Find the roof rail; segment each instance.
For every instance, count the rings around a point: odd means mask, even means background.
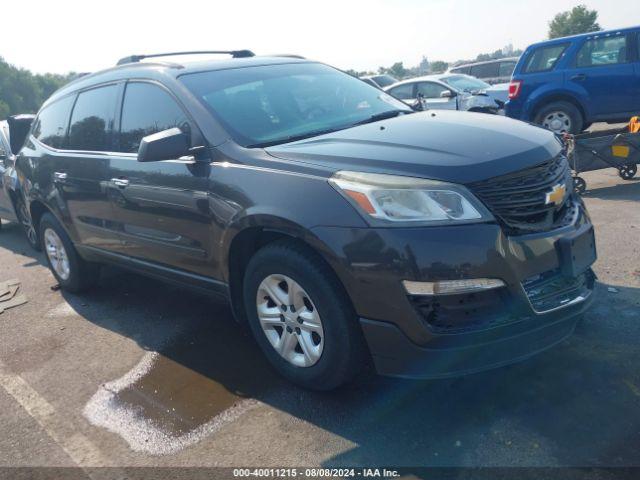
[[[129,63],[135,63],[147,58],[164,57],[168,56],[189,55],[212,54],[226,54],[230,55],[234,58],[243,58],[256,56],[251,50],[232,50],[230,51],[192,51],[176,52],[141,55],[133,55],[122,58],[117,62],[117,65],[121,65]]]

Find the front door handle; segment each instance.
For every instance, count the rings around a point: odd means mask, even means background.
[[[114,178],[110,181],[112,181],[114,185],[120,188],[124,188],[128,186],[129,184],[129,180],[121,178]]]
[[[578,74],[577,74],[571,77],[570,79],[576,81],[583,81],[586,79],[586,75],[582,73]]]
[[[57,182],[63,182],[67,180],[67,173],[63,172],[54,172],[53,177],[54,175],[54,181]]]

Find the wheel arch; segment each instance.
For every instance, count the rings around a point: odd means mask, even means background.
[[[555,93],[547,95],[537,100],[534,104],[531,110],[531,120],[534,120],[542,108],[554,102],[567,102],[575,106],[582,116],[583,124],[585,124],[589,121],[588,113],[582,103],[574,96],[568,93]]]
[[[226,255],[223,261],[223,273],[228,284],[231,306],[236,320],[246,322],[246,313],[244,309],[243,292],[244,273],[250,260],[256,252],[270,243],[287,240],[296,243],[315,255],[330,268],[341,288],[346,289],[338,270],[337,261],[328,247],[324,243],[302,226],[280,218],[266,216],[248,217],[242,222],[242,226],[238,225],[234,228],[234,233],[223,243],[222,250]]]

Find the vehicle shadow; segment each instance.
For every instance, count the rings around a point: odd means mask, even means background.
[[[65,300],[88,321],[136,341],[142,348],[161,354],[148,372],[119,393],[118,401],[128,405],[173,436],[197,429],[240,400],[251,397],[351,442],[356,446],[338,455],[329,455],[323,462],[323,466],[460,466],[637,465],[640,461],[640,415],[637,408],[640,401],[640,351],[637,347],[640,336],[640,288],[618,288],[615,294],[609,293],[606,285],[598,285],[598,299],[571,338],[547,352],[522,363],[461,378],[432,381],[409,381],[385,378],[366,373],[344,388],[328,393],[308,392],[281,381],[269,368],[246,330],[234,322],[227,305],[159,282],[109,268],[102,275],[100,287],[82,296],[63,293]]]
[[[588,187],[587,191],[583,195],[585,198],[598,198],[604,200],[640,200],[640,178],[634,178],[634,179],[613,185],[597,188]]]
[[[21,266],[28,267],[39,265],[45,266],[46,262],[44,256],[40,255],[31,248],[28,244],[21,226],[15,222],[8,222],[3,220],[0,232],[0,246],[5,249],[17,254],[30,258],[33,260]]]

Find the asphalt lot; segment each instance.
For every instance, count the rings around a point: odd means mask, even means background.
[[[524,363],[456,379],[420,382],[393,380],[365,374],[352,385],[335,392],[319,394],[300,390],[276,378],[245,331],[232,322],[228,307],[198,295],[125,272],[110,269],[103,272],[99,288],[87,294],[74,295],[50,289],[55,283],[44,263],[44,256],[31,251],[16,224],[4,224],[0,236],[0,281],[17,277],[30,302],[0,314],[0,466],[361,466],[384,465],[407,466],[640,466],[640,179],[624,182],[612,169],[584,174],[589,186],[585,198],[596,227],[599,259],[595,267],[599,280],[597,301],[569,340]]]

